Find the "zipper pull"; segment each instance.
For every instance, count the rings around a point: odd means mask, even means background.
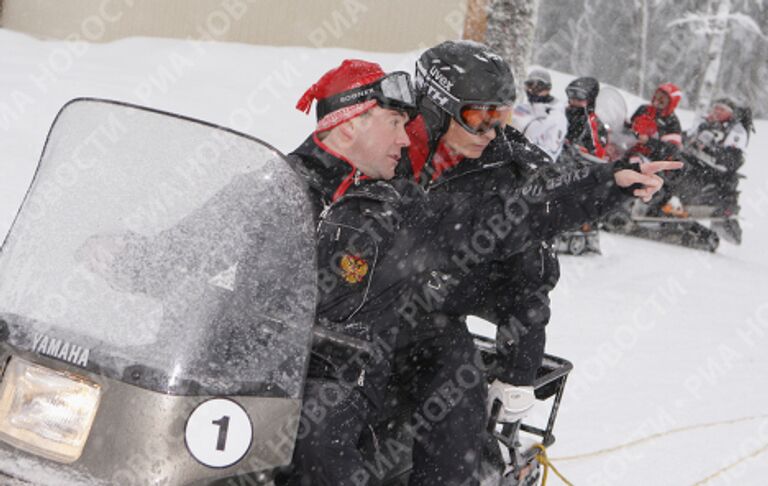
[[[365,380],[365,369],[362,369],[358,377],[357,381],[357,385],[361,387],[364,386]]]
[[[356,169],[354,176],[354,183],[355,185],[359,185],[361,174],[360,170],[358,169]]]
[[[325,204],[324,202],[324,207],[319,216],[319,220],[324,220],[330,210],[332,206],[331,204]]]

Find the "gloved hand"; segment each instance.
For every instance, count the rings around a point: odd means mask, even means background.
[[[524,418],[533,406],[536,400],[532,386],[513,386],[496,379],[491,385],[488,391],[488,412],[489,418],[494,404],[497,400],[501,402],[501,407],[498,414],[497,422],[502,423],[510,423],[518,421]]]

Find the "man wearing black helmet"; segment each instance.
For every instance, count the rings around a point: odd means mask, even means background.
[[[419,323],[407,315],[398,340],[396,372],[411,396],[422,403],[443,395],[446,384],[455,384],[463,366],[472,363],[476,352],[463,318],[469,314],[481,316],[497,324],[498,369],[489,391],[483,386],[467,387],[459,394],[453,394],[450,411],[414,444],[412,484],[472,484],[477,469],[486,414],[487,394],[501,401],[500,422],[518,421],[534,404],[532,384],[544,353],[544,327],[549,319],[549,292],[558,279],[558,269],[547,244],[532,238],[518,255],[460,270],[441,280],[454,282],[442,306]],[[483,44],[447,41],[425,52],[416,64],[417,100],[420,114],[407,127],[411,142],[399,172],[418,181],[428,191],[431,205],[447,198],[459,199],[470,193],[482,201],[501,199],[516,190],[525,195],[522,205],[530,204],[531,212],[525,216],[536,224],[555,218],[559,225],[590,221],[590,214],[607,211],[610,188],[628,186],[621,178],[629,175],[626,170],[615,173],[607,166],[572,169],[551,164],[551,159],[516,130],[507,126],[515,97],[515,81],[508,65]],[[646,168],[650,174],[661,168],[654,163]]]
[[[566,143],[578,151],[589,154],[601,159],[606,157],[606,146],[608,142],[608,132],[605,126],[595,113],[596,100],[600,89],[600,83],[593,77],[581,77],[572,81],[566,88],[569,105],[566,109],[566,117],[568,121],[568,131],[566,137]]]

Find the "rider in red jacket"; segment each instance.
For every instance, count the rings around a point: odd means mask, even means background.
[[[638,140],[635,146],[630,149],[631,153],[640,154],[652,160],[671,160],[677,157],[682,141],[681,126],[678,118],[674,112],[680,101],[682,96],[680,89],[674,83],[665,83],[658,87],[652,99],[650,104],[641,105],[632,116],[630,122],[631,128]]]

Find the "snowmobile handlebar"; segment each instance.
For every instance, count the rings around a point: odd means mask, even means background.
[[[370,355],[373,354],[371,343],[365,340],[349,336],[345,334],[322,327],[313,326],[313,346],[329,345],[346,349],[348,351],[353,353],[357,352]]]

